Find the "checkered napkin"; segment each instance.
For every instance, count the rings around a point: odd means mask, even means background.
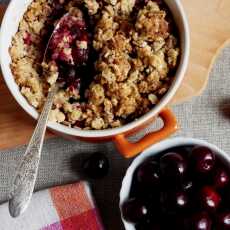
[[[20,216],[16,218],[10,217],[7,203],[0,205],[0,230],[104,230],[94,202],[89,185],[85,182],[80,182],[78,183],[55,187],[37,192],[33,196],[29,208]]]

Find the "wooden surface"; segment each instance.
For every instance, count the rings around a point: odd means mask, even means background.
[[[171,102],[171,104],[180,103],[184,102],[194,96],[200,95],[207,83],[210,70],[215,59],[218,53],[230,40],[230,0],[181,0],[187,13],[189,20],[191,32],[191,53],[189,67],[183,82],[177,93]],[[1,76],[0,81],[0,149],[13,147],[27,143],[35,126],[35,122],[18,106],[16,102],[10,94]],[[0,7],[0,13],[3,14],[3,7]],[[46,136],[49,137],[53,135],[49,134]]]
[[[182,3],[188,16],[190,26],[191,38],[191,52],[189,65],[187,73],[181,86],[171,103],[173,104],[177,103],[181,103],[188,100],[192,97],[200,95],[205,88],[207,84],[210,71],[215,60],[218,54],[226,45],[230,43],[230,0],[181,0]]]

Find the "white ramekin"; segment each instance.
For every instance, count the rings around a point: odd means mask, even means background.
[[[171,11],[179,31],[181,47],[181,57],[178,69],[175,75],[175,79],[167,93],[157,105],[149,112],[140,118],[121,127],[112,129],[93,131],[95,130],[85,130],[70,128],[61,124],[49,122],[47,127],[55,132],[67,137],[92,141],[105,140],[109,140],[113,139],[116,143],[116,136],[127,135],[141,128],[152,120],[153,117],[156,117],[169,102],[175,94],[181,83],[188,65],[190,41],[189,27],[185,12],[180,1],[181,0],[165,0]],[[11,93],[22,108],[31,116],[35,119],[37,119],[38,115],[37,111],[31,106],[20,92],[18,87],[15,81],[10,68],[11,58],[9,54],[9,48],[11,45],[12,37],[14,36],[18,29],[19,22],[32,0],[11,0],[3,19],[0,32],[0,63],[4,79]],[[121,143],[117,143],[117,147],[121,145]],[[149,144],[144,146],[143,147],[149,146]]]
[[[230,156],[216,146],[207,142],[206,141],[192,138],[176,137],[175,137],[158,143],[145,150],[145,151],[134,160],[127,170],[122,182],[120,193],[120,211],[122,206],[122,205],[129,197],[132,181],[134,173],[138,166],[151,156],[154,156],[161,152],[173,147],[191,145],[198,145],[205,146],[209,148],[219,156],[226,164],[230,164]],[[135,230],[135,229],[134,225],[124,220],[124,219],[121,213],[121,217],[124,224],[126,230]]]

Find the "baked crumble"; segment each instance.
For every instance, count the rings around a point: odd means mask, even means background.
[[[55,0],[34,0],[28,8],[20,22],[19,28],[13,39],[10,54],[12,59],[11,70],[22,93],[33,107],[40,111],[43,105],[50,86],[58,81],[62,85],[55,96],[52,110],[50,114],[50,120],[75,128],[90,129],[98,130],[122,126],[146,113],[154,107],[169,88],[174,77],[180,54],[177,32],[172,17],[165,4],[159,0]],[[55,39],[59,42],[51,44],[52,49],[50,62],[43,62],[44,52],[50,36],[57,22],[68,12],[77,18],[77,23],[72,24],[61,33],[57,33]]]

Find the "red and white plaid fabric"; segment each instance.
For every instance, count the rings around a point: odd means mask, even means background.
[[[78,183],[55,187],[34,193],[31,203],[26,212],[17,218],[10,217],[8,209],[8,204],[6,203],[0,206],[0,230],[104,230],[103,226],[93,199],[89,185],[85,182],[80,182]]]

